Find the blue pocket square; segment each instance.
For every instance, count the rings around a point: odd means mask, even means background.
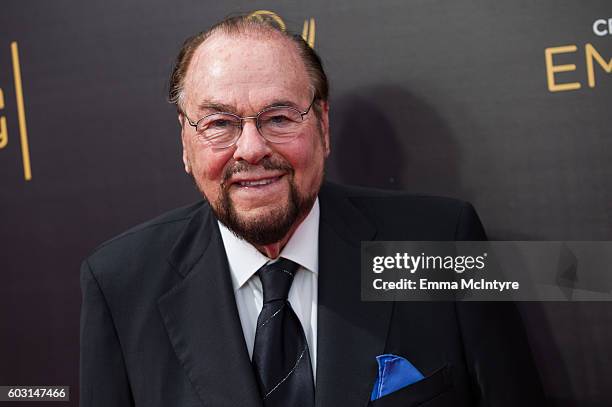
[[[419,381],[424,378],[421,372],[417,369],[406,359],[392,354],[384,354],[376,357],[378,364],[378,372],[371,396],[371,402],[409,385]]]

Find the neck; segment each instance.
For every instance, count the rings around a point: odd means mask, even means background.
[[[272,243],[267,245],[255,246],[257,250],[266,256],[271,259],[275,259],[279,257],[280,253],[287,243],[299,226],[304,220],[308,213],[307,213],[296,220],[296,221],[288,232],[280,241]]]

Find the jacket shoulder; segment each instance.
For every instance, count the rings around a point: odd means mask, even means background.
[[[347,199],[375,225],[379,232],[379,237],[388,240],[485,240],[486,236],[478,215],[472,205],[468,202],[454,198],[415,194],[403,191],[384,190],[327,183],[324,188],[326,196],[334,196],[338,199]]]
[[[355,186],[343,185],[332,183],[326,183],[325,187],[335,195],[351,200],[353,202],[368,202],[368,204],[385,208],[389,206],[395,206],[409,204],[416,206],[423,206],[432,211],[441,210],[461,210],[466,207],[472,205],[468,202],[454,198],[429,195],[414,194],[405,191],[395,190],[388,190]]]
[[[192,217],[206,205],[204,201],[172,210],[146,222],[133,227],[122,233],[104,242],[94,249],[92,254],[85,261],[89,263],[102,266],[110,262],[115,263],[120,263],[124,260],[137,258],[139,256],[146,256],[155,257],[160,254],[167,255],[169,250]]]

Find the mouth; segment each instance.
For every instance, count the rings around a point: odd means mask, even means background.
[[[282,178],[280,177],[273,177],[271,178],[266,178],[250,181],[239,181],[235,184],[239,186],[239,187],[254,188],[261,187],[272,184]]]
[[[277,175],[264,177],[258,176],[247,177],[231,180],[231,186],[240,188],[251,189],[257,189],[264,188],[276,183],[283,178],[284,174]]]

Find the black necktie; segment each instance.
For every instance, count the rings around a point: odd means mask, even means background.
[[[264,266],[258,270],[263,289],[263,308],[258,317],[252,361],[265,407],[314,407],[314,383],[310,356],[306,338],[300,322],[287,299],[294,275],[299,266],[290,260],[282,258],[278,261]]]

